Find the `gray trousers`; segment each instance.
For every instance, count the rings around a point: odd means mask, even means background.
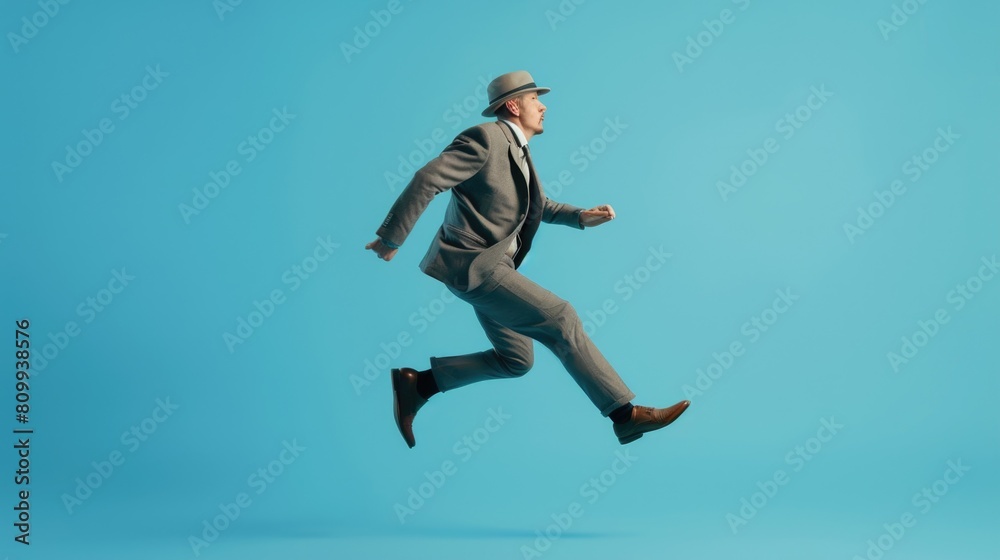
[[[491,350],[458,356],[430,358],[432,373],[439,388],[443,392],[484,380],[523,376],[533,365],[533,339],[542,343],[556,355],[573,378],[604,416],[633,399],[634,395],[586,334],[579,316],[569,303],[531,281],[515,270],[513,262],[509,257],[504,257],[491,275],[481,284],[469,292],[453,291],[455,295],[473,306],[477,317],[493,346]]]

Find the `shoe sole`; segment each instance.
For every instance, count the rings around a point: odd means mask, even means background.
[[[623,438],[619,438],[619,442],[623,445],[634,441],[642,437],[643,433],[639,433]]]
[[[411,445],[407,439],[400,421],[400,416],[398,399],[399,385],[399,377],[401,373],[399,369],[391,369],[391,375],[393,394],[393,411],[395,422],[400,433],[409,448],[413,448],[415,445]]]

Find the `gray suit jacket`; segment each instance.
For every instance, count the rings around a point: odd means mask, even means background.
[[[397,245],[402,245],[417,221],[435,195],[451,189],[452,195],[443,223],[420,265],[423,272],[462,292],[472,290],[485,279],[501,259],[527,216],[529,186],[519,165],[519,148],[513,132],[503,123],[496,121],[481,124],[464,131],[439,155],[420,169],[400,195],[376,233],[380,238]],[[533,168],[530,174],[545,202],[542,218],[544,222],[561,224],[583,229],[579,221],[581,208],[551,201],[545,195]]]

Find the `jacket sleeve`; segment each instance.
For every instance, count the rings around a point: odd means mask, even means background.
[[[433,159],[417,172],[395,202],[376,233],[380,238],[397,246],[401,246],[434,196],[452,188],[474,176],[485,165],[489,152],[488,139],[483,127],[473,127],[461,133],[440,155]]]
[[[545,206],[543,213],[542,220],[548,223],[552,223],[574,227],[580,229],[584,229],[580,222],[580,213],[584,209],[567,204],[555,202],[546,197]]]

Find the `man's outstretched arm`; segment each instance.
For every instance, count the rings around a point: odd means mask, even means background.
[[[616,217],[613,207],[606,204],[587,210],[564,203],[559,203],[546,198],[543,221],[550,223],[565,225],[582,229],[586,227],[594,227],[612,220]]]
[[[434,196],[458,185],[476,174],[484,165],[489,154],[487,137],[483,128],[475,127],[460,134],[442,153],[416,172],[413,178],[397,199],[376,233],[378,238],[366,245],[364,249],[376,252],[381,259],[388,261],[392,259]]]

